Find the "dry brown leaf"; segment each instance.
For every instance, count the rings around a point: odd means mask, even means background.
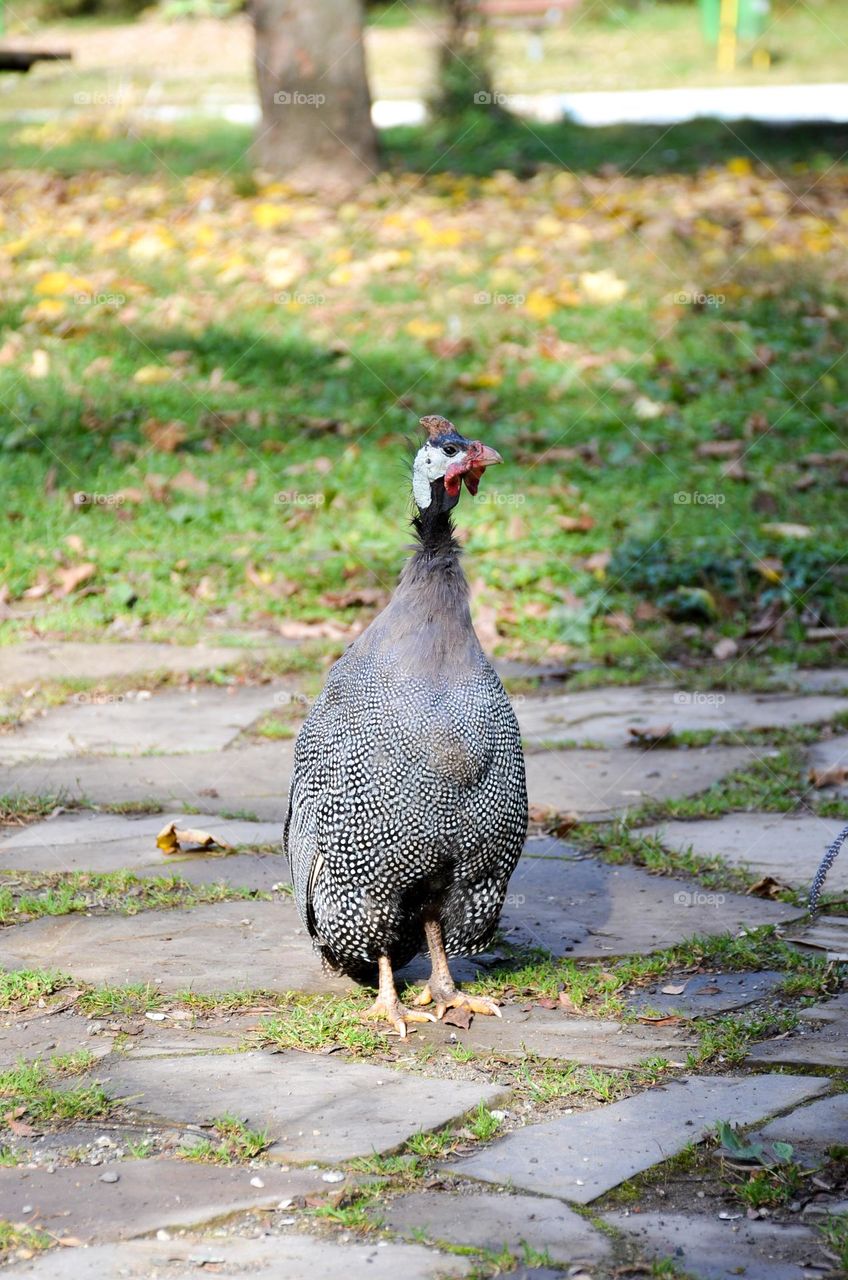
[[[603,624],[607,627],[618,631],[624,634],[628,634],[632,632],[634,628],[633,620],[628,614],[623,611],[616,611],[603,617]]]
[[[579,1009],[567,991],[561,990],[558,995],[558,1003],[561,1008],[567,1012],[578,1013]]]
[[[596,573],[601,573],[605,572],[612,558],[612,552],[608,548],[594,553],[585,559],[584,565],[585,571]]]
[[[455,1026],[461,1029],[467,1029],[470,1027],[473,1015],[470,1009],[463,1005],[459,1005],[447,1009],[442,1020],[444,1024]]]
[[[357,631],[354,625],[345,627],[330,621],[318,621],[312,622],[292,620],[287,620],[279,624],[278,629],[280,635],[288,639],[313,639],[317,638],[340,639],[347,639]]]
[[[750,479],[750,473],[746,470],[742,461],[740,458],[733,458],[722,467],[720,473],[723,478],[741,481],[746,481]]]
[[[56,576],[58,592],[60,596],[65,597],[69,595],[96,573],[96,565],[90,561],[86,563],[58,570]]]
[[[172,821],[160,831],[156,838],[156,845],[166,854],[174,854],[180,852],[183,848],[204,849],[216,847],[226,850],[231,850],[232,846],[222,839],[204,831],[188,828],[178,829],[176,821]]]
[[[842,785],[848,778],[848,765],[837,764],[823,769],[812,768],[809,773],[808,780],[817,790],[825,787]]]
[[[172,453],[187,439],[187,430],[184,423],[179,420],[164,422],[150,418],[141,427],[142,433],[154,449],[166,453]]]
[[[25,1137],[34,1135],[37,1131],[34,1127],[22,1120],[18,1119],[13,1116],[6,1116],[6,1125],[8,1129],[13,1135],[18,1136]]]
[[[179,491],[193,494],[199,496],[206,496],[209,491],[209,485],[207,481],[196,476],[187,469],[183,469],[175,476],[169,482],[171,488]]]
[[[577,516],[572,516],[558,515],[555,520],[558,527],[566,532],[585,532],[594,528],[595,522],[593,517],[587,514]]]
[[[83,1241],[74,1236],[64,1236],[56,1238],[56,1242],[59,1246],[71,1248],[83,1247]]]
[[[670,722],[662,725],[650,726],[630,726],[627,731],[631,736],[634,745],[640,745],[657,743],[672,735],[673,729]]]
[[[680,1016],[674,1015],[665,1015],[653,1017],[646,1015],[639,1015],[636,1020],[642,1023],[656,1026],[673,1025],[679,1025],[683,1020]]]
[[[705,458],[731,458],[741,453],[744,447],[744,440],[712,440],[700,443],[696,448],[696,455]]]
[[[379,588],[367,587],[362,587],[338,592],[326,592],[320,598],[321,602],[329,607],[344,608],[355,606],[374,606],[386,604],[388,597],[388,593]]]
[[[661,611],[648,601],[640,601],[636,606],[634,612],[634,617],[639,621],[653,621],[661,617]]]
[[[768,899],[777,899],[782,891],[783,892],[791,887],[773,876],[766,875],[748,888],[746,892],[750,895]]]

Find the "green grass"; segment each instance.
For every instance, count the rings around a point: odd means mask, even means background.
[[[186,1142],[179,1151],[184,1159],[228,1165],[246,1162],[256,1158],[271,1144],[267,1131],[252,1130],[236,1117],[230,1114],[226,1114],[213,1121],[218,1140],[202,1138],[195,1142]]]
[[[9,972],[0,972],[0,1010],[16,1012],[25,1010],[65,987],[69,986],[72,980],[69,976],[58,971],[34,970],[18,970]]]
[[[260,1032],[262,1043],[279,1048],[293,1048],[310,1051],[319,1051],[333,1044],[342,1046],[353,1054],[367,1054],[385,1046],[385,1036],[361,1021],[362,1004],[349,999],[329,996],[296,999],[272,1016],[262,1020]]]
[[[0,875],[0,925],[10,925],[46,916],[60,916],[74,913],[111,910],[131,914],[147,909],[188,908],[205,903],[238,900],[268,900],[269,894],[220,882],[197,885],[183,879],[176,874],[144,878],[125,872],[96,873],[88,872],[58,872],[54,873],[15,873],[5,878],[13,879],[13,888],[4,886]]]
[[[848,1269],[848,1214],[835,1214],[827,1218],[821,1228],[827,1247],[836,1257],[837,1263],[844,1269]]]
[[[501,449],[509,464],[486,476],[478,502],[463,501],[458,518],[469,534],[469,569],[495,614],[501,650],[605,662],[604,679],[669,674],[669,663],[706,664],[720,635],[738,637],[772,604],[785,609],[781,630],[759,641],[748,670],[774,659],[825,663],[837,651],[804,639],[808,616],[835,626],[848,624],[848,590],[840,561],[848,517],[830,500],[826,469],[802,466],[802,455],[838,448],[838,405],[846,389],[843,261],[832,211],[841,180],[841,132],[737,130],[701,122],[672,131],[490,128],[475,117],[441,164],[478,175],[439,174],[439,130],[410,131],[386,139],[392,165],[434,169],[419,187],[400,175],[334,214],[280,191],[209,171],[190,180],[179,176],[205,162],[190,130],[168,134],[170,173],[143,174],[135,145],[76,132],[55,150],[40,153],[37,130],[9,143],[7,162],[73,171],[60,222],[39,172],[23,168],[0,244],[15,275],[0,321],[14,339],[0,370],[0,449],[13,495],[0,546],[14,561],[6,580],[14,614],[0,628],[2,640],[22,635],[35,586],[41,633],[100,638],[111,624],[137,624],[149,638],[192,639],[225,607],[232,628],[299,623],[327,650],[339,651],[377,591],[390,591],[408,542],[405,444],[420,413],[439,408]],[[723,460],[697,454],[698,444],[727,436],[743,441],[748,482],[723,478]],[[761,209],[785,198],[787,187],[804,192],[805,211],[763,225]],[[60,234],[93,201],[104,215],[96,236]],[[206,141],[224,169],[244,140],[211,129]],[[679,601],[693,587],[710,594],[711,617],[687,617]],[[604,302],[590,292],[597,271],[611,271],[627,291]],[[95,565],[86,583],[62,596],[60,573],[83,562]],[[724,294],[719,307],[675,303],[674,297],[692,289]],[[812,537],[794,541],[766,527],[786,521],[809,525]],[[595,523],[585,531],[564,532],[558,522],[587,509]],[[680,492],[718,494],[724,505],[676,504]],[[77,303],[79,294],[121,294],[125,302]],[[480,292],[525,298],[517,304],[474,302]],[[776,582],[756,568],[764,556],[782,561]],[[138,370],[163,369],[169,381],[133,381]],[[587,568],[587,558],[605,550],[614,556],[606,568]],[[183,423],[169,443],[154,425]],[[31,239],[35,217],[57,230]],[[623,633],[607,621],[623,614],[634,628]],[[316,229],[334,227],[330,253]],[[100,496],[75,508],[74,492]],[[280,302],[281,290],[308,300]],[[197,212],[205,192],[214,210]]]
[[[3,1115],[18,1111],[35,1121],[60,1122],[95,1119],[105,1114],[112,1105],[100,1084],[92,1083],[59,1089],[52,1082],[60,1079],[64,1073],[60,1071],[50,1072],[41,1062],[20,1063],[14,1068],[0,1074],[0,1105]]]
[[[0,1257],[4,1260],[20,1251],[21,1257],[29,1257],[50,1247],[54,1240],[45,1232],[33,1229],[23,1224],[0,1219]]]

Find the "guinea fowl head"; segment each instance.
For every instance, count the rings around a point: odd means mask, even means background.
[[[428,415],[419,421],[427,431],[428,439],[417,452],[413,467],[413,496],[420,511],[424,512],[431,508],[442,512],[450,510],[458,502],[463,481],[471,494],[475,495],[486,467],[503,462],[501,456],[493,449],[476,440],[469,439],[461,435],[450,421],[439,415]]]

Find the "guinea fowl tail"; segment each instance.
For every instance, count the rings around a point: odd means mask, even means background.
[[[818,910],[820,896],[826,877],[838,854],[844,841],[848,838],[848,827],[845,827],[828,848],[823,857],[812,883],[808,901],[808,910],[812,915]]]

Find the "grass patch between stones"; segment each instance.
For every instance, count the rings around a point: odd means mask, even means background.
[[[22,1063],[0,1075],[0,1103],[5,1121],[25,1115],[34,1120],[57,1121],[91,1120],[106,1114],[112,1104],[99,1084],[89,1083],[66,1089],[57,1089],[53,1081],[62,1078],[60,1073],[51,1071],[40,1062]]]
[[[193,1143],[182,1145],[180,1155],[185,1159],[229,1165],[245,1162],[256,1158],[270,1146],[270,1138],[266,1130],[252,1130],[234,1115],[227,1113],[212,1122],[218,1141],[204,1137]]]

